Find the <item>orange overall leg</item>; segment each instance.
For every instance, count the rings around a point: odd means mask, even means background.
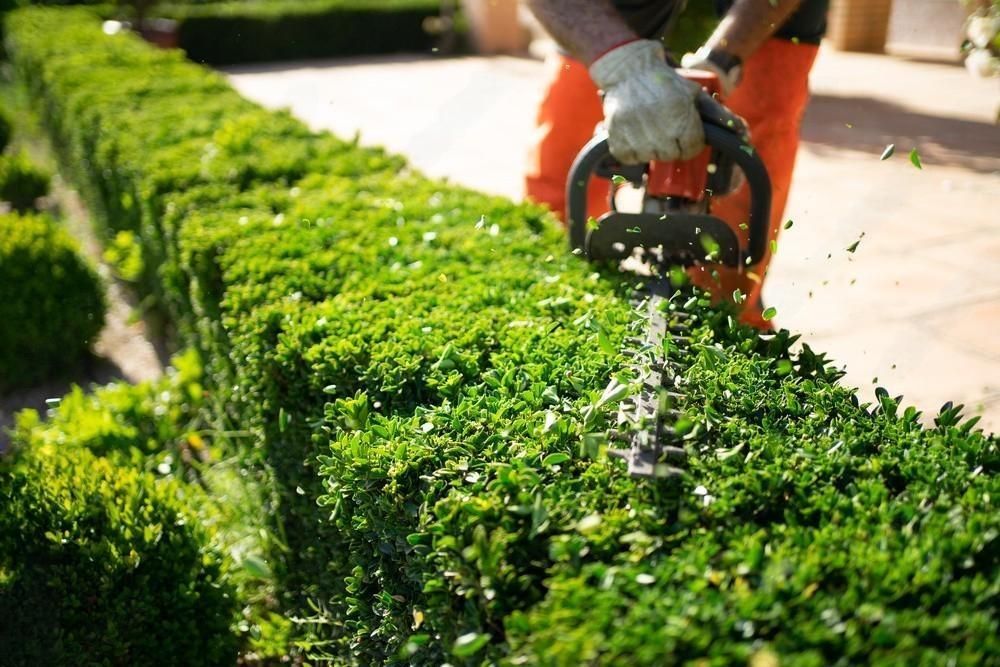
[[[751,135],[751,140],[768,170],[772,186],[772,211],[768,238],[776,240],[782,227],[799,140],[800,124],[808,99],[808,77],[818,51],[818,47],[775,38],[767,41],[745,63],[743,80],[726,102],[727,107],[747,121]],[[711,271],[703,268],[692,271],[694,282],[713,291],[718,298],[730,298],[735,289],[739,289],[747,298],[740,320],[759,328],[769,328],[769,324],[763,320],[760,305],[761,291],[772,253],[769,247],[764,258],[751,272],[718,267],[719,283],[710,276]],[[749,203],[749,189],[745,186],[733,194],[713,200],[712,212],[736,228],[745,244],[748,232],[739,230],[739,225],[746,222]]]
[[[566,213],[566,194],[568,173],[577,154],[592,137],[597,125],[603,118],[602,106],[597,89],[591,80],[586,67],[580,62],[564,56],[554,56],[547,64],[549,68],[549,80],[537,114],[536,129],[529,155],[525,181],[526,196],[536,202],[545,204],[564,221]],[[608,211],[609,184],[595,180],[590,185],[588,193],[588,209],[592,215]]]

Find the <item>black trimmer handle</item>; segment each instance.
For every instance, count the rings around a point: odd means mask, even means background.
[[[741,250],[741,265],[748,267],[758,264],[764,256],[767,248],[772,195],[770,179],[764,164],[754,148],[745,142],[740,135],[728,129],[723,129],[706,118],[704,125],[706,144],[718,153],[718,157],[728,158],[743,171],[751,194],[749,218],[749,246]],[[586,253],[587,229],[587,190],[591,177],[597,173],[602,164],[615,161],[610,152],[606,135],[600,133],[592,139],[577,156],[570,171],[567,188],[569,239],[572,249],[579,253]]]

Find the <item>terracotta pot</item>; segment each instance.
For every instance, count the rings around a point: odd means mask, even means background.
[[[882,53],[884,51],[892,5],[892,0],[832,0],[829,12],[827,39],[838,50]]]
[[[178,22],[171,19],[149,19],[144,22],[143,27],[139,29],[139,34],[147,41],[161,48],[169,49],[178,47]]]
[[[522,53],[526,51],[530,39],[528,31],[521,21],[519,15],[519,0],[462,0],[462,8],[469,25],[473,44],[479,53]]]

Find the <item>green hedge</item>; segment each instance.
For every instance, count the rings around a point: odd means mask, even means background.
[[[684,411],[692,460],[689,476],[678,486],[631,481],[620,464],[579,445],[605,429],[616,408],[605,393],[614,377],[629,382],[621,341],[642,322],[625,298],[632,286],[569,255],[553,220],[541,211],[424,178],[395,157],[312,133],[285,114],[265,112],[236,96],[220,77],[123,36],[105,37],[87,13],[35,10],[13,16],[10,44],[16,67],[32,90],[65,163],[110,232],[133,230],[143,240],[147,283],[176,323],[181,340],[202,352],[215,420],[257,433],[261,458],[273,472],[280,501],[276,527],[288,546],[269,556],[285,609],[311,634],[308,653],[330,653],[338,664],[508,662],[512,664],[667,663],[698,659],[794,664],[975,662],[997,652],[997,443],[947,409],[934,429],[923,429],[886,394],[873,409],[836,384],[838,374],[806,347],[793,354],[790,336],[758,337],[696,296],[675,306],[698,318],[690,344],[672,352],[683,367]]]
[[[137,384],[115,383],[85,392],[78,386],[51,407],[44,422],[34,409],[21,412],[12,434],[14,465],[23,467],[24,458],[82,451],[82,462],[100,461],[120,502],[141,504],[152,487],[155,504],[168,497],[170,507],[180,513],[181,521],[159,525],[160,514],[143,513],[134,517],[134,523],[121,525],[123,535],[153,527],[183,547],[165,546],[175,557],[195,548],[202,554],[203,567],[186,570],[181,563],[169,575],[176,577],[177,598],[168,599],[170,587],[150,591],[137,585],[130,593],[160,607],[168,617],[184,616],[183,624],[161,627],[156,616],[139,616],[120,647],[108,651],[135,653],[123,643],[167,642],[171,646],[152,658],[154,664],[189,664],[185,656],[204,653],[191,664],[233,664],[237,644],[263,655],[282,655],[287,641],[274,648],[273,634],[282,627],[270,621],[272,588],[265,559],[274,538],[267,531],[268,496],[259,474],[254,476],[235,453],[235,443],[248,434],[215,430],[206,420],[207,396],[198,358],[190,352],[174,357],[161,379]],[[65,615],[53,619],[36,620],[40,628],[26,636],[24,655],[40,652],[30,646],[48,633],[78,631],[77,623]],[[92,626],[114,628],[122,623],[120,611],[111,600],[106,607],[92,607]],[[78,498],[96,515],[114,509],[91,496]],[[42,533],[27,531],[21,537],[31,549],[42,548],[31,539],[44,540]],[[139,551],[140,558],[150,559],[164,554],[146,545],[147,552]],[[135,484],[120,482],[136,475],[111,470],[143,471]],[[113,545],[120,535],[113,531],[99,536]],[[99,663],[100,654],[87,650],[88,663]],[[43,664],[80,664],[73,660],[58,660]],[[10,478],[2,478],[0,487],[10,488]],[[137,656],[127,664],[148,664]],[[52,585],[63,585],[64,577],[56,577]],[[163,587],[161,580],[148,582],[150,586]],[[148,474],[157,479],[150,487]]]
[[[35,163],[23,152],[8,154],[0,154],[0,201],[9,203],[14,210],[21,211],[27,211],[33,209],[37,200],[48,193],[50,185],[50,175]]]
[[[49,218],[37,215],[0,214],[0,389],[23,386],[69,370],[80,360],[103,326],[106,306],[102,285],[94,270],[79,252],[76,243]]]
[[[0,651],[6,665],[146,664],[151,665],[233,665],[236,643],[229,626],[235,621],[235,599],[222,578],[219,558],[206,547],[207,537],[177,497],[178,491],[170,484],[95,456],[86,447],[68,446],[37,445],[26,450],[11,469],[0,469],[0,624]]]
[[[13,130],[13,121],[10,112],[4,107],[0,107],[0,152],[2,152],[6,149],[10,142]]]
[[[275,2],[235,2],[166,6],[156,12],[179,21],[178,44],[192,60],[215,65],[224,64],[406,52],[429,52],[437,38],[425,30],[425,21],[440,14],[440,0],[282,0]]]

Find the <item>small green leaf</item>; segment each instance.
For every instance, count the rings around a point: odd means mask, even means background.
[[[765,321],[769,321],[777,315],[777,311],[775,307],[769,307],[762,312],[762,317]]]
[[[882,153],[880,159],[882,162],[888,159],[894,154],[895,148],[895,144],[888,144]]]
[[[548,466],[552,466],[560,464],[570,460],[570,456],[564,453],[555,452],[548,455],[542,461],[543,465]]]
[[[794,224],[794,220],[790,219],[784,224],[784,229],[786,230],[791,229]]]
[[[699,236],[699,240],[702,247],[706,254],[706,258],[711,259],[715,259],[718,255],[720,251],[720,246],[717,240],[709,234],[704,233]]]
[[[256,555],[249,555],[244,557],[241,564],[244,570],[254,578],[263,579],[269,579],[272,575],[272,571],[264,559]]]
[[[290,420],[288,413],[283,408],[279,408],[278,420],[279,424],[279,432],[285,432]]]
[[[739,288],[738,288],[733,291],[732,296],[734,303],[738,304],[742,304],[746,301],[746,297]]]
[[[922,170],[922,164],[920,156],[917,149],[915,148],[910,151],[909,158],[914,167]]]
[[[597,335],[598,343],[601,350],[606,354],[611,355],[616,354],[617,351],[615,347],[612,343],[604,328],[600,328]]]
[[[678,265],[671,265],[669,272],[670,284],[675,288],[681,287],[687,284],[688,280],[688,275],[682,266]]]
[[[860,239],[859,239],[846,248],[846,251],[850,253],[854,253],[857,249],[860,243]]]
[[[483,633],[471,632],[459,636],[454,643],[452,650],[453,655],[457,657],[470,657],[474,655],[484,647],[490,641],[490,635]]]
[[[583,518],[578,522],[576,527],[579,532],[584,533],[588,533],[598,528],[602,522],[600,514],[594,513]]]
[[[627,179],[623,176],[618,174],[612,176],[612,183],[616,186],[620,186],[626,183]]]
[[[416,634],[410,636],[404,645],[399,649],[398,657],[405,659],[411,657],[417,653],[420,647],[428,643],[431,638],[429,634]]]

